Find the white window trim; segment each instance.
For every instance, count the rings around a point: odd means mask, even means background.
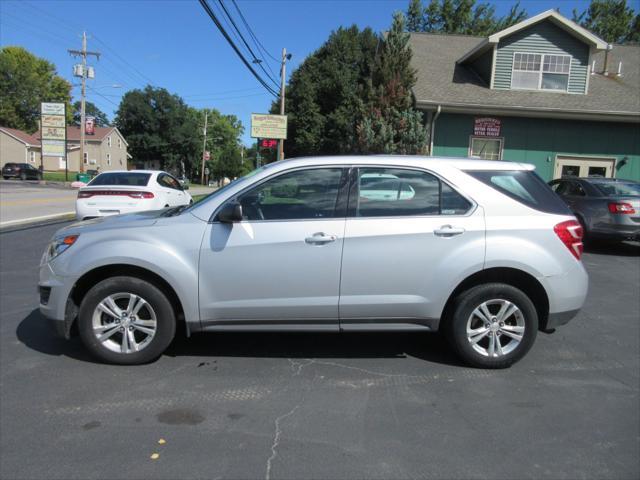
[[[571,55],[565,54],[546,53],[532,52],[514,51],[512,57],[511,79],[510,86],[511,90],[539,91],[559,93],[569,93],[569,86],[571,78],[572,64],[573,57]],[[532,54],[541,56],[540,69],[537,71],[538,75],[538,87],[534,89],[514,87],[513,83],[515,60],[517,54],[524,55]],[[568,57],[569,59],[569,73],[547,72],[543,72],[544,64],[544,60],[547,55],[551,56]],[[541,88],[543,73],[550,73],[563,75],[567,75],[567,89],[565,90],[545,89]],[[517,70],[519,71],[536,72],[533,70]]]
[[[111,147],[112,146],[112,142],[110,134],[107,138],[108,147]]]
[[[499,141],[499,155],[497,160],[502,160],[503,158],[504,141],[504,137],[491,137],[485,136],[469,135],[468,152],[468,157],[474,159],[485,160],[479,157],[473,157],[472,154],[473,149],[472,148],[472,144],[474,139],[487,140],[495,140]]]
[[[118,140],[117,144],[118,142],[118,148],[121,149],[122,147],[122,142],[120,137],[119,136],[117,140]]]
[[[32,150],[30,152],[30,162],[35,164],[35,152],[36,151]]]
[[[106,154],[107,165],[110,166],[111,166],[111,154],[109,153]]]

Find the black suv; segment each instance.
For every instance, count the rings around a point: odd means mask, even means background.
[[[2,168],[2,177],[6,180],[10,178],[19,178],[22,180],[33,179],[38,180],[42,180],[42,172],[38,169],[26,163],[6,163]]]

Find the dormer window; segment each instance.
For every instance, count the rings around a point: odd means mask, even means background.
[[[515,52],[513,59],[513,66],[511,82],[511,89],[545,90],[567,91],[568,87],[571,64],[571,56],[567,55],[538,54],[534,53],[521,53]]]

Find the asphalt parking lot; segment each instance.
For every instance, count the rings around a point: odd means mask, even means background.
[[[598,246],[583,257],[591,279],[589,300],[578,317],[552,335],[539,334],[536,344],[525,359],[507,371],[487,371],[465,368],[452,356],[437,335],[397,334],[202,334],[187,340],[177,340],[167,354],[151,365],[132,367],[107,366],[91,361],[77,339],[67,342],[55,338],[37,309],[37,264],[49,238],[62,224],[0,232],[0,479],[146,478],[259,478],[272,479],[337,478],[638,479],[640,472],[640,249],[636,245]]]

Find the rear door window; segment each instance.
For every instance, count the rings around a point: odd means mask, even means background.
[[[457,215],[464,214],[472,207],[471,203],[448,185],[442,182],[435,176],[425,171],[409,169],[389,168],[359,168],[358,173],[358,182],[350,197],[352,214],[358,217],[406,216]]]
[[[540,211],[547,213],[570,215],[571,213],[569,209],[566,205],[542,179],[533,171],[516,170],[512,171],[493,171],[466,171],[467,174],[493,188],[503,194],[525,205]]]

